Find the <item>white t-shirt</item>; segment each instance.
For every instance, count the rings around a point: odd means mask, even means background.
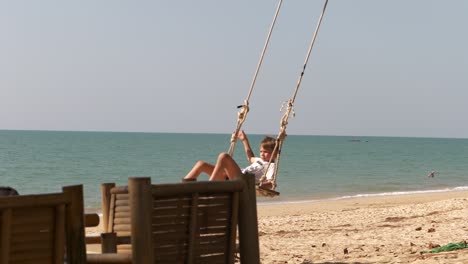
[[[264,175],[265,171],[268,167],[268,171],[266,175],[267,180],[271,180],[273,178],[275,167],[275,163],[271,163],[269,167],[268,166],[268,161],[264,161],[260,158],[255,158],[254,162],[250,165],[242,170],[242,173],[247,173],[252,174],[255,176],[255,180],[256,184],[259,184],[260,178]]]

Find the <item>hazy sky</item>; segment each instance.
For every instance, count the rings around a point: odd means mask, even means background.
[[[107,0],[57,1],[14,1],[0,2],[0,129],[173,132],[232,133],[237,119],[237,105],[242,104],[246,96],[277,5],[277,0],[199,1],[129,1]],[[468,137],[468,30],[468,0],[353,0],[330,0],[327,10],[300,89],[296,99],[296,118],[289,119],[288,134],[444,137]],[[314,0],[284,0],[250,103],[251,109],[244,127],[247,132],[261,134],[276,134],[279,129],[281,103],[292,96],[324,1]]]

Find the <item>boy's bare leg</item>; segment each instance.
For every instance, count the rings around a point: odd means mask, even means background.
[[[210,178],[210,181],[216,181],[225,180],[227,176],[231,180],[232,180],[238,175],[242,173],[240,168],[238,165],[232,158],[229,154],[225,153],[221,153],[218,157],[218,159]]]
[[[189,173],[183,178],[186,179],[197,179],[201,173],[205,173],[209,175],[211,175],[212,174],[215,167],[213,165],[203,161],[198,161],[193,167]]]

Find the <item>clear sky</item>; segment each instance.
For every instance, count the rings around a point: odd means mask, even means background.
[[[237,107],[245,99],[277,5],[277,0],[199,1],[125,1],[113,0],[49,1],[14,1],[0,2],[0,129],[39,130],[177,132],[230,133],[234,130],[237,118]],[[325,16],[296,100],[296,118],[290,118],[288,134],[440,137],[468,137],[468,14],[468,1],[462,0],[330,0]],[[251,109],[243,128],[249,133],[276,134],[279,129],[281,103],[292,97],[324,0],[284,0],[250,103]]]

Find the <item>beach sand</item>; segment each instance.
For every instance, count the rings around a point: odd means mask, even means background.
[[[422,263],[468,263],[468,249],[423,255],[419,252],[429,250],[435,246],[464,241],[468,241],[468,192],[446,192],[393,196],[360,198],[332,201],[308,202],[258,206],[259,231],[261,263]],[[87,234],[99,233],[100,227],[87,229]]]
[[[258,207],[261,258],[263,263],[468,263],[468,249],[436,254],[420,254],[421,251],[429,250],[431,244],[444,245],[448,243],[468,240],[468,192],[439,193],[350,199],[346,200],[264,206]]]

